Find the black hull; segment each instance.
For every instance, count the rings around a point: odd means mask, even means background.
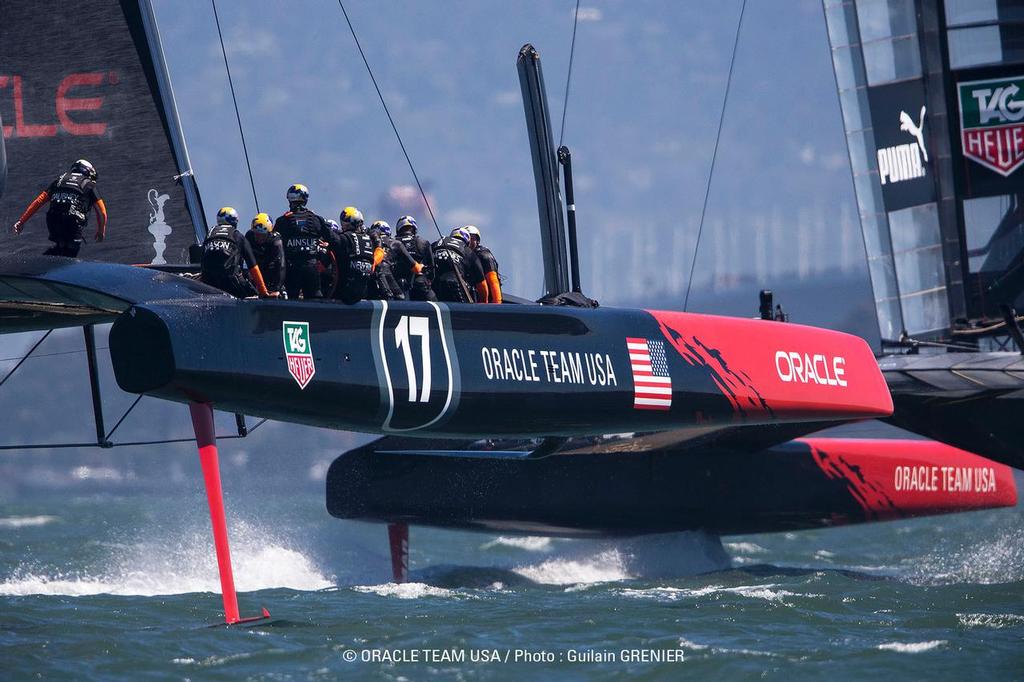
[[[757,453],[708,450],[556,455],[535,459],[503,453],[475,452],[472,457],[448,449],[456,443],[385,439],[342,455],[331,465],[327,478],[327,509],[334,517],[482,531],[512,532],[573,537],[620,536],[693,530],[724,534],[799,530],[1013,504],[1016,500],[1012,472],[999,466],[1000,492],[970,503],[953,495],[916,496],[892,490],[893,472],[902,465],[993,465],[985,459],[935,444],[892,441],[905,456],[886,450],[885,440],[870,448],[880,454],[865,453],[864,445],[872,442],[815,439],[792,442]],[[403,449],[427,445],[435,454],[419,453]]]

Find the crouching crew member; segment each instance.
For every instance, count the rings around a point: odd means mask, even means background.
[[[341,244],[337,250],[338,257],[339,281],[336,296],[347,304],[353,304],[366,298],[375,269],[375,265],[383,256],[383,250],[375,238],[365,229],[363,215],[357,208],[350,206],[341,211],[340,219],[342,234]]]
[[[203,244],[203,253],[201,261],[201,278],[203,282],[240,298],[258,295],[265,297],[269,295],[259,267],[248,242],[237,229],[238,215],[234,208],[224,207],[219,210],[217,216],[217,224],[212,228]],[[249,272],[249,278],[245,277],[242,272],[243,261]]]
[[[376,290],[375,298],[382,300],[406,300],[406,290],[401,281],[408,282],[414,275],[422,270],[422,266],[411,256],[402,242],[393,238],[391,226],[384,220],[373,222],[370,228],[371,235],[376,235],[382,250],[382,257],[376,265],[374,281]]]
[[[285,285],[289,299],[298,299],[300,294],[307,299],[322,298],[320,274],[317,264],[318,249],[321,240],[331,245],[337,245],[337,238],[328,226],[324,219],[307,208],[309,192],[305,185],[293,184],[288,190],[286,194],[290,210],[275,220],[274,229],[281,237],[286,259]]]
[[[96,213],[97,227],[94,238],[97,243],[105,238],[107,215],[104,202],[96,192],[97,175],[93,166],[87,160],[81,159],[74,162],[68,171],[62,174],[35,198],[13,226],[14,234],[21,234],[25,224],[46,202],[51,203],[46,215],[49,239],[55,244],[43,254],[76,257],[84,240],[83,230],[87,222],[89,209],[93,209]]]
[[[431,282],[435,267],[432,247],[428,241],[418,236],[416,221],[412,216],[405,215],[398,219],[396,226],[398,238],[412,259],[421,266],[419,270],[406,273],[401,271],[397,273],[400,286],[407,292],[410,300],[427,301],[436,301],[437,297],[432,288]]]
[[[480,261],[485,277],[487,292],[486,298],[482,300],[478,298],[478,302],[495,303],[502,303],[502,294],[498,264],[491,250],[481,244],[481,237],[479,229],[472,225],[467,225],[464,229],[470,234],[470,245]]]
[[[478,257],[469,245],[470,235],[464,228],[455,228],[448,237],[438,241],[434,246],[435,276],[433,286],[439,300],[444,301],[470,303],[480,299],[487,300],[487,291],[484,274]]]
[[[278,297],[284,289],[284,280],[286,269],[283,242],[280,236],[275,232],[269,215],[265,213],[260,213],[252,220],[250,229],[244,236],[252,251],[267,288],[271,297]]]

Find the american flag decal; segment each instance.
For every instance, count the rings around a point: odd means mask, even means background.
[[[634,408],[649,410],[669,410],[672,402],[672,385],[665,352],[664,341],[639,338],[627,338],[626,343],[630,358],[634,388]]]

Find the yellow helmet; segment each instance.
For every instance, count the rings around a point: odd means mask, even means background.
[[[309,190],[304,184],[296,183],[289,187],[286,193],[287,200],[290,206],[295,205],[305,205],[309,197]]]
[[[340,214],[340,223],[344,231],[360,229],[364,223],[364,218],[362,213],[356,208],[352,206],[346,206]]]
[[[238,213],[233,207],[222,207],[217,214],[217,225],[227,225],[238,226]]]
[[[274,228],[273,223],[267,213],[258,213],[252,221],[251,228],[255,232],[263,234],[268,234],[273,231]]]

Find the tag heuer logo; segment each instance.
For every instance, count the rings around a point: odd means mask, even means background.
[[[1018,169],[1024,162],[1024,76],[959,83],[958,87],[963,151],[965,156],[1006,177]]]
[[[284,321],[282,326],[284,347],[286,354],[287,366],[290,374],[296,380],[301,390],[306,387],[315,374],[315,365],[311,345],[308,323]]]

